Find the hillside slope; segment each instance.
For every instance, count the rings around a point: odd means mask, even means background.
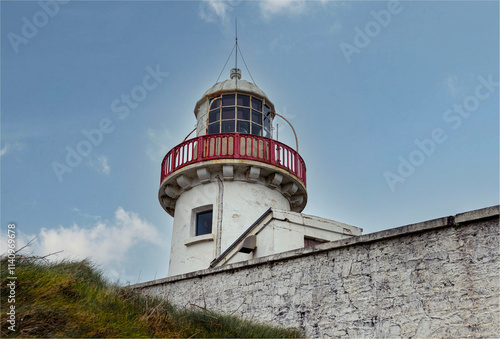
[[[17,256],[15,264],[15,271],[9,271],[7,258],[1,258],[1,337],[178,337],[279,337],[286,338],[297,337],[301,335],[300,331],[275,328],[265,325],[252,323],[232,316],[221,315],[205,310],[191,310],[177,309],[165,301],[142,296],[128,288],[115,286],[106,282],[101,273],[88,261],[75,262],[49,263],[39,259]],[[15,306],[12,312],[11,306]]]

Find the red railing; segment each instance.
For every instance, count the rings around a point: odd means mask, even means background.
[[[223,134],[213,134],[197,137],[186,141],[175,147],[165,156],[161,166],[161,182],[172,173],[181,168],[191,164],[210,160],[225,159],[242,159],[253,160],[276,166],[286,170],[294,175],[298,178],[306,185],[306,166],[301,156],[294,150],[288,146],[272,139],[248,134],[230,133]]]

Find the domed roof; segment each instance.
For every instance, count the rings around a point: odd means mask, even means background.
[[[198,101],[194,110],[195,115],[197,116],[197,113],[201,105],[205,102],[206,98],[210,98],[224,93],[231,92],[239,92],[252,95],[255,95],[263,99],[265,99],[267,104],[270,105],[272,111],[274,112],[274,107],[273,103],[269,100],[267,96],[258,86],[253,83],[249,82],[245,80],[241,80],[241,71],[238,69],[233,69],[231,72],[231,78],[215,84],[209,89],[205,92],[202,98]]]

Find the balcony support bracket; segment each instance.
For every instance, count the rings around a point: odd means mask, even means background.
[[[210,182],[210,173],[207,168],[200,168],[196,170],[197,174],[197,175],[200,181],[200,183],[205,184],[209,182]]]
[[[222,168],[222,172],[224,180],[233,180],[234,176],[234,167],[231,165],[223,165]]]
[[[260,175],[260,168],[253,166],[251,166],[247,173],[246,177],[247,181],[252,182],[257,182],[258,179]]]
[[[273,173],[266,178],[266,185],[272,188],[277,188],[281,183],[283,179],[283,177],[281,174],[277,173]]]

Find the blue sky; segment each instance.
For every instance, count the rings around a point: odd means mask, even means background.
[[[167,276],[172,218],[165,213],[157,201],[161,158],[194,128],[194,105],[204,92],[214,84],[234,44],[234,21],[237,17],[240,48],[255,82],[273,101],[278,112],[291,121],[298,133],[300,152],[307,165],[309,203],[303,212],[362,227],[367,233],[498,204],[499,196],[499,39],[498,2],[393,2],[378,1],[362,2],[298,1],[214,1],[96,2],[1,2],[1,230],[4,237],[9,222],[16,222],[20,244],[38,236],[30,250],[39,255],[64,250],[53,258],[91,258],[105,269],[110,279],[133,283]],[[280,140],[294,147],[294,137],[284,121],[277,120]],[[118,103],[123,107],[123,95],[134,95],[126,115],[116,109]],[[68,153],[79,146],[84,156],[67,160]],[[147,75],[154,73],[147,81],[148,90],[138,91]],[[220,79],[227,79],[232,60]],[[251,80],[245,67],[241,67],[244,79]]]

